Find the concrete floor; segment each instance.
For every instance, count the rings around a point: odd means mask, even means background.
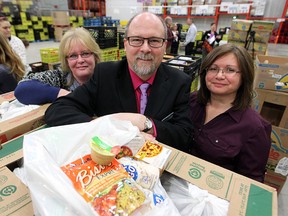
[[[30,45],[27,49],[27,61],[28,63],[41,62],[40,49],[50,47],[54,48],[55,47],[59,47],[59,42],[49,41],[45,42],[40,42],[30,43]],[[288,214],[288,204],[287,206],[288,200],[288,182],[286,179],[286,182],[281,192],[278,196],[278,215],[281,216],[287,216]],[[268,47],[267,55],[278,56],[287,56],[288,58],[288,44],[269,44]]]

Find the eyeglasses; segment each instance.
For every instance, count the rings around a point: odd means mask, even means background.
[[[218,66],[214,65],[211,66],[206,69],[207,73],[211,74],[212,75],[217,75],[221,70],[223,74],[224,75],[230,76],[241,72],[238,69],[232,66],[227,66],[224,68],[219,68]]]
[[[146,38],[135,36],[130,36],[132,37],[127,37],[127,38],[129,45],[133,46],[134,47],[139,47],[143,45],[144,44],[144,40],[147,40],[150,47],[155,48],[159,48],[163,46],[165,40],[164,38],[160,38],[156,37]]]
[[[70,55],[69,54],[66,58],[69,60],[77,60],[79,55],[82,57],[80,58],[89,58],[93,53],[94,52],[84,51],[79,54],[74,53]]]

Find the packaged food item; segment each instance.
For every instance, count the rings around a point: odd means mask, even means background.
[[[139,185],[144,188],[151,190],[152,190],[155,184],[158,180],[160,175],[160,172],[158,168],[144,162],[145,161],[136,160],[132,158],[128,157],[124,157],[120,159],[119,160],[119,161],[123,166],[125,169],[134,180]]]
[[[119,159],[126,156],[131,157],[136,155],[137,153],[141,148],[145,142],[145,140],[143,136],[141,135],[137,135],[129,142],[121,146],[120,152],[116,155],[116,158]]]
[[[90,143],[91,151],[91,157],[94,162],[101,165],[107,165],[112,162],[112,161],[117,153],[118,154],[120,150],[120,146],[118,146],[111,140],[107,138],[96,136],[92,138]]]
[[[158,143],[154,143],[150,141],[146,141],[142,147],[135,156],[135,158],[137,158],[146,162],[153,165],[153,166],[157,167],[162,170],[167,162],[167,158],[168,160],[170,153],[171,155],[171,150],[162,146],[162,145]]]
[[[111,163],[107,165],[101,165],[97,164],[92,160],[90,155],[83,156],[84,157],[62,167],[61,168],[64,172],[71,180],[75,188],[86,201],[90,203],[95,211],[100,215],[108,216],[113,215],[129,215],[137,209],[149,201],[147,201],[145,192],[138,186],[125,170],[121,164],[114,158]]]

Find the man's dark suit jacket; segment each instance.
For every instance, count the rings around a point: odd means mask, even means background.
[[[131,78],[129,72],[127,60],[123,60],[118,62],[106,62],[97,64],[92,78],[85,84],[79,87],[73,92],[66,96],[58,98],[47,110],[45,114],[45,121],[49,126],[53,126],[85,122],[91,121],[93,117],[98,116],[98,117],[119,112],[127,112],[138,113],[137,109],[136,98]],[[162,63],[159,67],[152,86],[144,115],[149,117],[154,121],[157,131],[157,135],[156,139],[161,142],[184,151],[188,150],[192,129],[192,124],[189,118],[189,98],[191,79],[188,75],[181,71],[166,65]],[[161,121],[171,113],[174,113],[171,119],[167,121]]]

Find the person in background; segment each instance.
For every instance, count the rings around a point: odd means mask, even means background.
[[[171,17],[169,16],[168,15],[165,19],[165,23],[167,27],[167,41],[166,50],[166,54],[170,54],[171,52],[171,45],[173,40],[173,36],[171,26],[172,28],[172,22],[173,22]]]
[[[191,137],[192,125],[189,119],[189,99],[191,79],[188,75],[161,62],[166,49],[167,37],[167,31],[165,23],[161,18],[152,13],[145,12],[136,15],[128,22],[125,33],[124,44],[127,59],[116,62],[104,62],[97,64],[92,78],[86,83],[76,89],[70,94],[64,97],[58,98],[47,110],[45,114],[45,122],[50,126],[69,124],[92,121],[95,116],[99,117],[113,113],[116,118],[130,121],[153,140],[154,136],[158,141],[182,150],[187,152],[188,146],[191,142]]]
[[[211,29],[207,31],[203,34],[202,39],[203,43],[202,52],[202,59],[204,59],[209,52],[214,48],[215,44],[215,42],[219,43],[222,38],[222,36],[217,33],[216,28],[217,30],[216,25],[215,23],[211,23],[210,28]]]
[[[22,64],[21,60],[17,54],[15,54],[8,42],[8,41],[4,35],[0,32],[0,94],[2,94],[7,92],[14,91],[15,87],[16,87],[19,80],[21,80],[24,75],[25,71],[24,65]]]
[[[179,44],[180,40],[180,34],[178,30],[178,26],[177,23],[174,23],[172,28],[173,40],[171,46],[171,54],[173,54],[177,55],[178,53]]]
[[[61,40],[59,47],[59,54],[61,63],[61,67],[55,70],[50,70],[34,73],[30,73],[23,78],[19,83],[14,93],[16,98],[23,104],[43,104],[55,101],[58,97],[63,96],[69,93],[79,86],[85,83],[92,76],[95,66],[100,60],[101,52],[99,47],[89,32],[89,31],[83,28],[76,28],[76,29],[67,31]]]
[[[189,55],[187,56],[194,54],[194,45],[197,32],[197,29],[191,18],[188,18],[187,21],[187,23],[189,27],[184,43],[185,47],[185,55]]]
[[[8,39],[10,45],[16,54],[18,54],[21,60],[25,67],[25,71],[27,74],[30,70],[31,72],[31,68],[27,62],[26,54],[26,50],[22,40],[17,37],[13,35],[11,35],[11,25],[7,17],[2,13],[0,13],[0,32],[2,32],[4,36]]]
[[[271,145],[271,124],[265,120],[254,110],[250,107],[253,96],[254,66],[252,58],[246,50],[242,47],[231,44],[226,44],[215,48],[209,53],[202,63],[200,70],[200,88],[198,92],[192,92],[190,101],[191,119],[194,125],[193,134],[194,143],[190,153],[198,157],[258,181],[264,182],[265,168],[268,158]]]

